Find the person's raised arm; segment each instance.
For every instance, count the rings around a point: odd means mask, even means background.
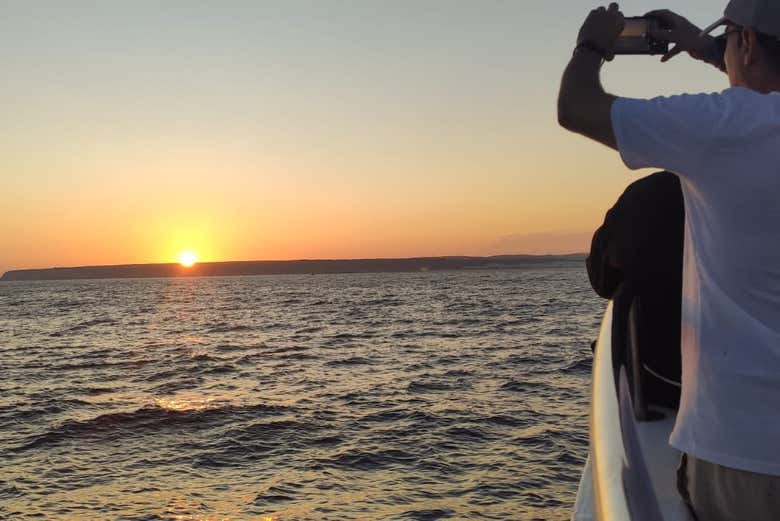
[[[565,129],[584,135],[616,150],[617,144],[611,120],[611,108],[615,97],[605,92],[600,82],[600,71],[603,61],[613,59],[615,43],[624,26],[624,19],[617,4],[613,3],[607,8],[602,7],[591,11],[580,30],[575,51],[563,75],[558,100],[558,121]]]

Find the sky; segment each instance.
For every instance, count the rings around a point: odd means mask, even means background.
[[[555,108],[560,78],[586,14],[598,4],[582,1],[473,0],[313,1],[0,1],[0,271],[19,268],[175,261],[180,251],[194,251],[200,261],[325,258],[355,258],[586,252],[592,232],[627,184],[651,171],[628,172],[615,152],[559,128]],[[619,57],[604,68],[603,83],[612,94],[636,97],[723,90],[728,82],[721,72],[683,56],[663,65],[651,57]],[[719,17],[726,3],[693,0],[678,9],[700,27]],[[620,5],[627,17],[670,5],[631,0]]]

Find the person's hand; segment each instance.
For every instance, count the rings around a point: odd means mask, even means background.
[[[683,51],[687,52],[692,58],[712,63],[719,60],[713,38],[709,36],[700,36],[702,30],[685,18],[669,10],[656,10],[646,13],[645,17],[653,18],[659,21],[664,29],[651,30],[648,35],[655,40],[676,44],[661,58],[661,62],[666,62]]]
[[[580,29],[576,44],[588,44],[593,46],[603,52],[605,59],[612,60],[614,56],[615,44],[625,25],[624,17],[617,3],[611,3],[608,8],[600,7],[591,11]]]

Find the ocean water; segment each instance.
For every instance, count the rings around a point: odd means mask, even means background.
[[[526,270],[168,279],[0,283],[0,520],[175,520],[179,521],[300,520],[568,519],[587,449],[591,341],[595,336],[604,304],[590,289],[582,265],[546,266]]]

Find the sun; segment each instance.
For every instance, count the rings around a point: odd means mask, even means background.
[[[179,263],[184,267],[188,268],[193,266],[197,261],[197,256],[194,252],[190,251],[184,251],[178,254],[178,259]]]

